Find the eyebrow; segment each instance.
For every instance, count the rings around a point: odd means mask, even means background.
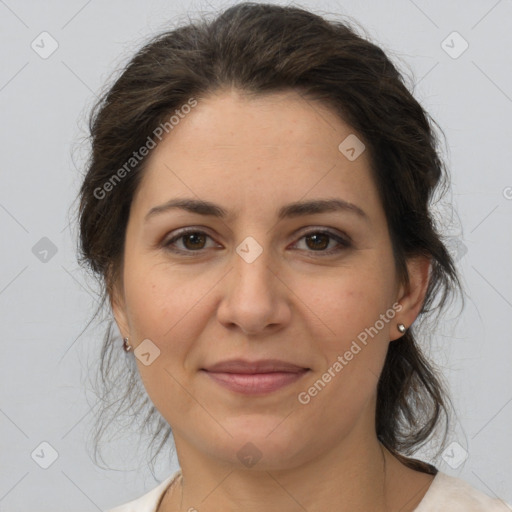
[[[344,200],[338,198],[334,199],[319,199],[315,200],[294,202],[286,205],[280,208],[277,214],[279,220],[320,213],[342,211],[355,214],[362,219],[369,222],[369,217],[359,206]],[[163,204],[154,207],[149,210],[145,217],[145,222],[157,215],[162,214],[175,209],[181,209],[192,213],[224,219],[228,218],[228,211],[216,204],[208,201],[188,198],[172,199]]]

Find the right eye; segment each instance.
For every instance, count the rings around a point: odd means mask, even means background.
[[[209,239],[213,240],[208,234],[203,231],[196,229],[187,228],[178,231],[174,236],[163,243],[163,247],[172,252],[182,254],[196,253],[205,249],[206,239],[211,238]],[[177,241],[181,241],[184,248],[176,248],[175,245]]]

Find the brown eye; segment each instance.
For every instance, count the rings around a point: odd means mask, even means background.
[[[303,235],[299,240],[305,240],[306,250],[308,252],[317,252],[319,256],[328,256],[339,252],[350,247],[351,247],[351,242],[347,239],[344,238],[339,235],[329,231],[320,230],[318,231],[311,231]],[[329,248],[329,245],[334,241],[334,247]]]
[[[163,247],[173,252],[180,253],[190,253],[199,252],[207,248],[206,245],[208,239],[212,239],[209,235],[202,231],[189,229],[190,230],[183,230],[177,233],[174,237],[163,243]],[[181,246],[176,243],[181,242]]]
[[[313,233],[315,234],[305,235],[305,239],[310,241],[313,243],[309,244],[307,243],[308,247],[314,250],[322,250],[326,248],[329,244],[329,236],[324,233]]]
[[[328,231],[317,230],[304,234],[298,241],[305,240],[305,251],[318,253],[318,256],[327,256],[332,255],[350,247],[351,245],[350,241],[332,232]],[[208,234],[200,230],[187,229],[179,231],[174,237],[163,243],[163,247],[172,252],[180,254],[189,255],[199,254],[208,248],[207,243],[208,239],[213,240]]]
[[[199,232],[195,232],[186,234],[181,237],[184,242],[184,246],[188,249],[194,250],[195,249],[200,249],[204,248],[206,238],[204,234]]]

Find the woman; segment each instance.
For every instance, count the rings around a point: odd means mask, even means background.
[[[159,413],[173,437],[181,469],[150,492],[112,512],[361,510],[426,512],[431,510],[508,511],[504,501],[490,498],[468,484],[408,455],[431,439],[441,425],[446,435],[447,399],[436,373],[417,347],[417,324],[444,306],[449,295],[460,288],[456,268],[437,231],[429,207],[434,193],[446,178],[428,116],[404,86],[402,78],[382,50],[339,22],[330,22],[299,8],[245,3],[228,9],[210,22],[189,25],[161,35],[142,48],[98,104],[91,121],[92,156],[80,193],[80,241],[83,261],[100,277],[125,349],[152,403],[148,419]],[[113,358],[112,338],[108,333],[103,355],[103,370]],[[131,373],[126,395],[134,399],[136,375]]]

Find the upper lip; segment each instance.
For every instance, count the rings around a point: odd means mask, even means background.
[[[240,359],[232,359],[230,360],[222,361],[202,369],[211,372],[233,373],[244,374],[265,373],[282,372],[297,373],[309,369],[285,361],[274,359],[269,359],[253,361],[249,361]]]

